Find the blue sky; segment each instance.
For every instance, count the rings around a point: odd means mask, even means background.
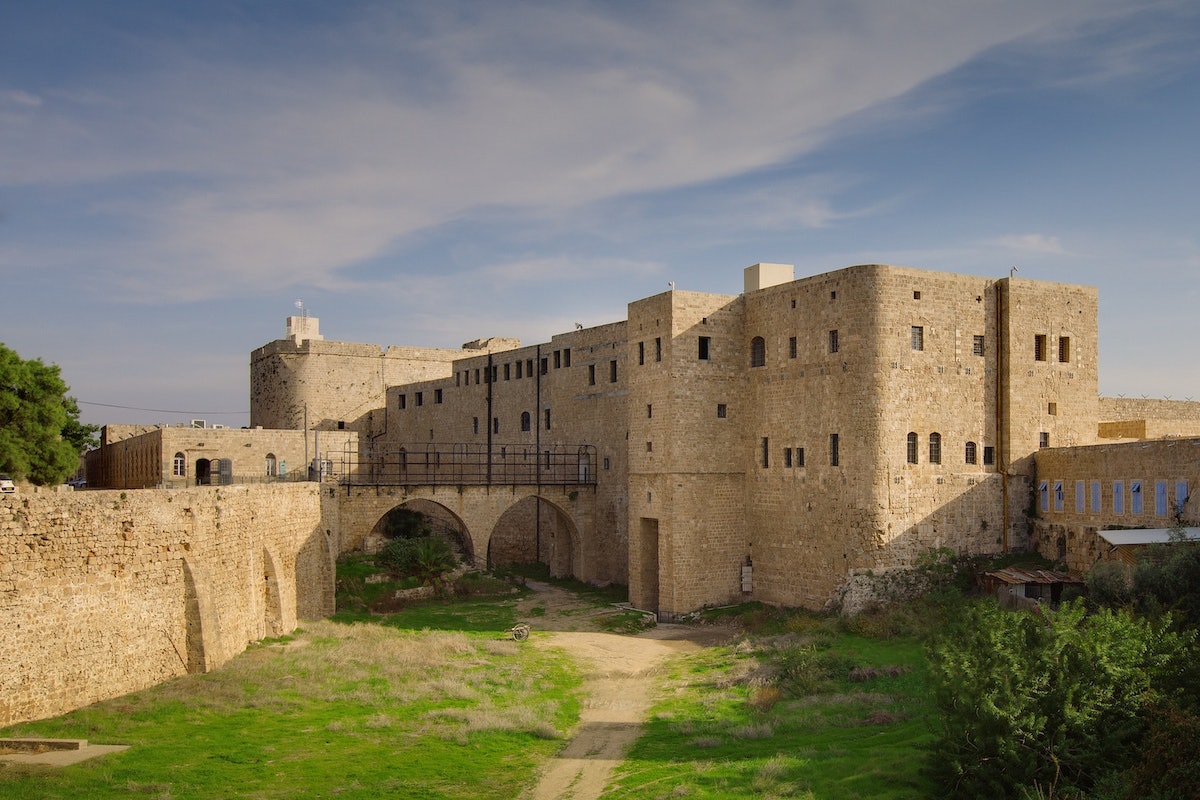
[[[493,334],[540,343],[556,332],[623,319],[626,303],[667,288],[737,294],[743,267],[761,261],[795,263],[797,277],[873,262],[999,277],[1008,275],[1097,285],[1101,300],[1100,392],[1200,399],[1196,313],[1200,300],[1200,3],[1097,0],[738,2],[251,2],[63,1],[0,4],[0,340],[24,356],[59,364],[87,423],[180,422],[197,416],[232,426],[248,424],[249,353],[277,337],[300,299],[330,340],[446,347]]]

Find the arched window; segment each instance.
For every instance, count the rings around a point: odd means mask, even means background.
[[[918,436],[914,431],[907,434],[907,463],[914,464],[918,464]]]
[[[965,463],[970,464],[977,464],[977,447],[976,443],[972,441],[968,441],[965,445]]]
[[[521,413],[520,424],[520,430],[523,432],[529,432],[531,429],[531,417],[530,412],[526,411]]]
[[[172,475],[175,477],[186,477],[186,458],[182,452],[177,452],[173,458]]]
[[[935,432],[930,434],[929,439],[929,462],[933,464],[941,464],[941,438],[940,434]]]
[[[265,458],[265,475],[268,477],[276,477],[278,473],[276,456],[272,453],[268,453]]]
[[[751,342],[750,353],[750,367],[760,367],[765,366],[766,357],[765,352],[765,340],[761,337],[754,337]]]

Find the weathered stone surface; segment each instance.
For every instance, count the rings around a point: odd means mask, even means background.
[[[48,716],[145,687],[182,674],[215,668],[245,649],[247,643],[295,629],[298,618],[318,618],[333,613],[333,548],[322,525],[316,484],[67,493],[32,493],[0,497],[0,725]]]

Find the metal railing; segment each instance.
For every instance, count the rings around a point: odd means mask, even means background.
[[[596,481],[596,451],[591,445],[567,445],[543,446],[540,450],[529,444],[506,444],[444,443],[430,443],[413,446],[369,447],[362,451],[347,449],[341,457],[339,481],[346,485],[387,486],[416,485],[594,485]]]

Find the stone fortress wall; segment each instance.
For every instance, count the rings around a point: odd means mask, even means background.
[[[319,618],[333,613],[334,548],[329,547],[316,483],[282,485],[206,487],[165,491],[22,492],[0,496],[0,725],[59,714],[87,704],[151,686],[174,676],[214,669],[245,649],[248,642],[292,631],[300,618]]]
[[[482,352],[438,350],[430,359],[448,358],[444,371],[390,383],[372,420],[370,446],[417,453],[447,443],[492,448],[508,460],[555,448],[594,448],[598,529],[582,532],[576,574],[587,581],[628,581],[634,604],[669,617],[701,607],[744,599],[821,608],[851,576],[908,566],[927,548],[944,546],[968,554],[1030,548],[1029,499],[1035,477],[1035,452],[1097,443],[1103,421],[1115,435],[1151,433],[1200,426],[1197,403],[1119,403],[1098,398],[1098,300],[1095,288],[1013,278],[992,279],[885,265],[863,265],[796,280],[790,265],[761,264],[748,268],[741,296],[673,290],[630,303],[625,321],[553,336],[550,342],[529,347],[506,339]],[[263,416],[298,406],[295,388],[262,392]],[[524,524],[512,516],[510,541]]]

